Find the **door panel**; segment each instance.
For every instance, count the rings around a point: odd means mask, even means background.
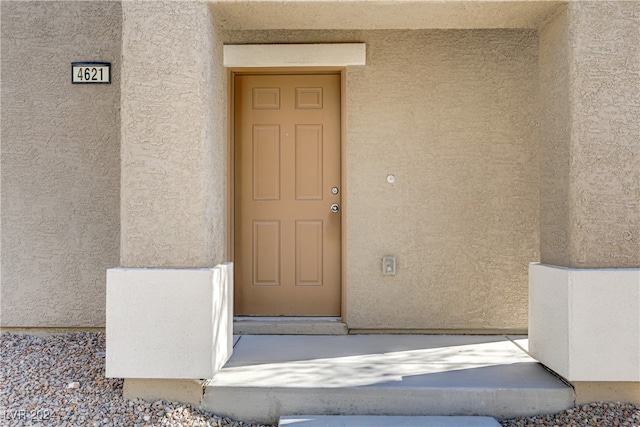
[[[268,126],[253,126],[253,135],[253,198],[255,200],[280,200],[280,130],[279,126],[273,125]]]
[[[340,315],[341,214],[331,212],[331,204],[340,203],[341,193],[332,194],[331,189],[340,185],[340,75],[235,75],[234,142],[234,217],[235,313],[241,315]]]
[[[322,129],[322,125],[296,125],[295,136],[295,154],[296,158],[295,165],[296,200],[322,200],[323,173],[322,156],[323,150]]]
[[[253,258],[252,267],[253,285],[258,286],[265,285],[278,286],[280,282],[280,266],[281,262],[280,249],[280,221],[253,221]]]
[[[322,221],[316,220],[300,220],[296,222],[296,286],[310,286],[308,285],[322,286],[323,282],[323,225]]]

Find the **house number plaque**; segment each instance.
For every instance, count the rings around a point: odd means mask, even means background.
[[[111,64],[106,62],[72,62],[72,84],[111,84],[111,76],[110,72]]]

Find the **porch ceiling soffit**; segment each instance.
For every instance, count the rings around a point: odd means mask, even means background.
[[[461,29],[484,28],[535,28],[552,11],[558,6],[567,2],[551,0],[472,0],[466,1],[452,0],[264,0],[212,0],[210,4],[216,15],[223,30],[270,30],[274,29],[289,30],[339,29],[347,30],[402,29]]]

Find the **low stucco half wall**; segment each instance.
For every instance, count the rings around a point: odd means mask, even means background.
[[[346,223],[346,318],[350,328],[473,330],[527,329],[527,264],[539,258],[539,221],[537,115],[537,32],[532,30],[422,31],[345,31],[341,32],[283,31],[249,31],[227,32],[225,43],[365,42],[367,46],[367,66],[346,68],[346,193],[343,203]],[[397,256],[397,275],[383,276],[380,259],[386,255]],[[387,183],[387,174],[395,174],[396,182]]]
[[[226,362],[233,352],[233,267],[231,263],[225,263],[212,268],[202,269],[137,269],[117,268],[107,271],[107,321],[106,334],[107,340],[105,376],[118,378],[197,379],[211,378]]]
[[[640,269],[578,269],[545,265],[535,263],[530,266],[530,317],[529,348],[532,356],[571,382],[634,382],[637,388],[640,380],[640,285]]]
[[[2,57],[1,104],[1,274],[1,327],[103,327],[105,323],[105,270],[119,263],[120,152],[120,99],[121,5],[117,2],[60,2],[2,1],[1,6],[1,45]],[[71,63],[75,61],[111,61],[112,84],[71,85]]]

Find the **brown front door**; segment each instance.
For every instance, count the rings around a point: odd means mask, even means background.
[[[339,207],[341,198],[340,177],[340,75],[236,75],[235,79],[234,138],[234,181],[235,200],[234,213],[235,313],[239,315],[297,315],[334,316],[340,314],[341,212],[332,212],[332,205]]]

